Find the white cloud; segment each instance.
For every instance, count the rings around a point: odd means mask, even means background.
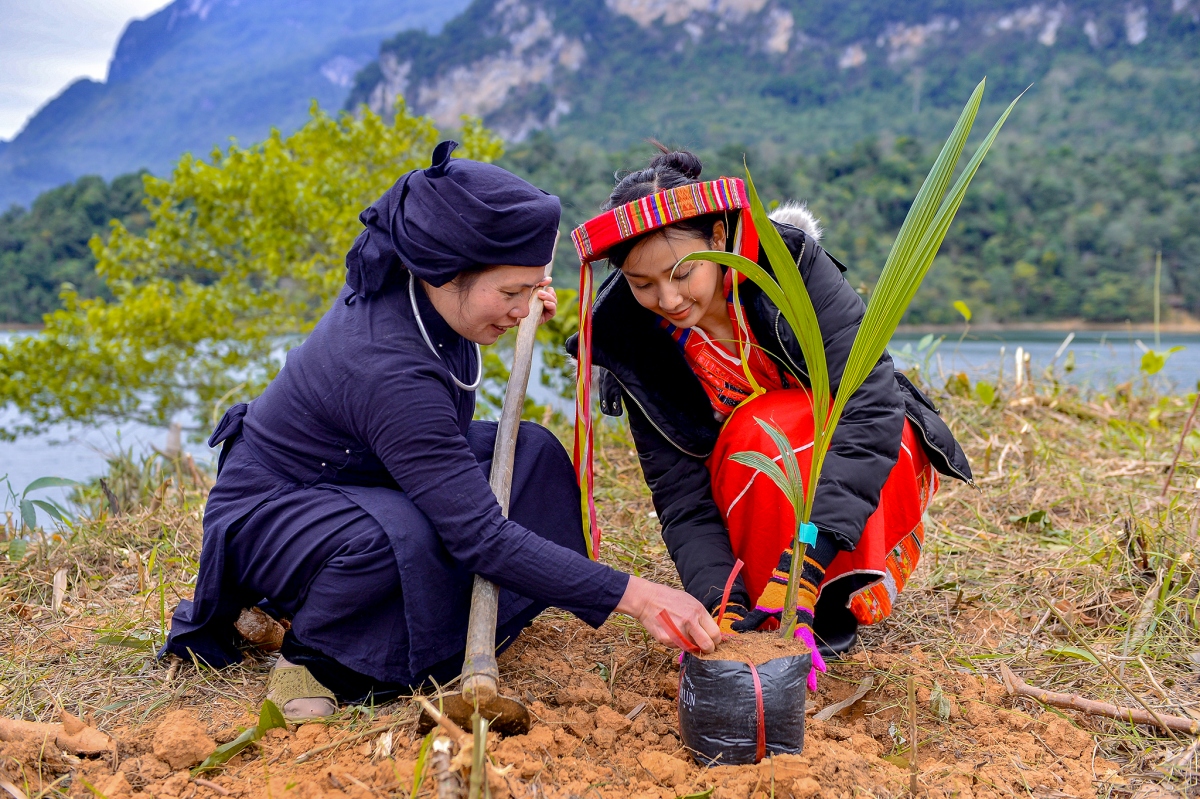
[[[10,139],[37,109],[76,79],[86,77],[102,80],[119,36],[130,19],[144,17],[166,5],[169,0],[0,0],[0,139]]]

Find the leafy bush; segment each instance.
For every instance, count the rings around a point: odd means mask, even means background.
[[[404,172],[425,164],[439,135],[431,122],[400,109],[389,123],[374,114],[329,116],[313,106],[310,122],[287,138],[275,132],[261,144],[213,151],[209,162],[185,154],[168,180],[145,176],[146,205],[152,224],[143,234],[118,220],[108,239],[92,238],[98,273],[113,298],[86,298],[71,289],[63,294],[65,307],[47,316],[45,332],[0,346],[0,402],[11,403],[24,415],[0,430],[1,438],[67,421],[93,423],[108,419],[132,419],[161,427],[180,412],[189,412],[205,428],[212,410],[257,395],[279,369],[281,348],[311,330],[344,283],[344,255],[361,228],[356,217]],[[502,152],[499,141],[475,121],[465,121],[462,155],[490,161]]]

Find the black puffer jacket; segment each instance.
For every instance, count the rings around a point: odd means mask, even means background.
[[[631,430],[662,527],[662,535],[687,591],[711,609],[718,602],[735,560],[726,528],[713,498],[706,458],[712,453],[720,428],[704,390],[669,333],[658,325],[659,317],[637,303],[622,274],[613,271],[601,285],[593,307],[593,363],[599,369],[598,390],[602,413],[618,417],[627,405]],[[964,454],[934,406],[903,374],[897,373],[887,352],[846,406],[827,455],[811,518],[822,534],[832,536],[840,549],[854,550],[868,518],[877,507],[881,490],[897,460],[904,417],[912,422],[934,467],[943,474],[971,483],[971,469]],[[832,390],[836,392],[866,305],[841,274],[845,269],[800,229],[775,222],[798,265],[816,311],[826,352]],[[741,292],[747,321],[760,345],[786,370],[807,380],[807,370],[797,339],[779,310],[757,286],[747,281]],[[742,605],[751,604],[739,577],[732,598]],[[567,341],[568,353],[577,355],[577,338]],[[764,253],[759,264],[771,271]]]

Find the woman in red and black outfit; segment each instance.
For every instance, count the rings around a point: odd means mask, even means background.
[[[601,411],[617,417],[625,410],[668,548],[686,590],[714,611],[737,558],[746,564],[735,584],[725,627],[734,632],[775,627],[781,611],[796,524],[791,506],[768,478],[728,459],[732,453],[753,449],[778,459],[779,452],[754,418],[768,420],[785,430],[807,475],[813,428],[807,372],[797,339],[776,306],[749,280],[737,286],[746,327],[734,314],[733,272],[710,261],[678,263],[687,254],[705,250],[741,250],[750,236],[736,227],[750,225],[741,181],[730,179],[700,184],[701,162],[689,152],[665,152],[618,183],[605,207],[608,213],[579,228],[574,239],[586,263],[604,257],[616,270],[598,288],[589,328]],[[826,459],[812,514],[819,536],[805,557],[798,612],[804,637],[816,636],[818,648],[826,654],[846,652],[856,641],[858,625],[882,621],[917,562],[924,536],[922,515],[937,486],[936,472],[970,482],[972,473],[963,452],[933,406],[894,366],[886,352],[845,408]],[[842,275],[844,268],[818,245],[819,228],[805,209],[792,206],[773,222],[798,264],[821,325],[832,390],[836,392],[866,305]],[[731,210],[705,213],[704,197],[718,197],[731,186],[743,194]],[[769,262],[755,248],[747,253],[770,271]],[[579,344],[572,338],[567,347],[575,355]],[[745,351],[752,382],[739,354]]]

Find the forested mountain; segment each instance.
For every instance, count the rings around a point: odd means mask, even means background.
[[[1200,0],[1077,0],[1029,4],[1029,0],[930,0],[901,3],[871,0],[476,0],[437,35],[405,30],[382,45],[379,59],[359,72],[347,107],[365,102],[378,111],[389,108],[398,96],[443,125],[454,125],[461,113],[477,114],[511,141],[541,127],[617,149],[650,134],[703,146],[742,140],[812,154],[875,134],[940,135],[980,77],[989,76],[991,105],[1001,107],[1030,84],[1037,84],[1015,120],[1020,134],[1047,143],[1115,142],[1193,131],[1200,120],[1200,93],[1195,91],[1200,59]]]
[[[359,73],[349,104],[385,109],[399,97],[445,125],[462,113],[476,114],[514,141],[507,163],[565,198],[570,223],[592,214],[611,187],[613,171],[643,165],[646,136],[705,152],[716,173],[740,173],[744,153],[773,198],[806,198],[828,226],[826,246],[851,266],[851,279],[869,290],[916,189],[974,84],[986,75],[989,91],[981,119],[992,119],[1009,100],[1030,86],[973,188],[933,275],[907,318],[913,322],[955,322],[954,299],[966,300],[985,321],[1082,318],[1103,323],[1150,317],[1154,252],[1163,250],[1166,300],[1176,308],[1200,315],[1200,89],[1200,4],[1199,0],[1019,2],[1000,0],[935,0],[919,3],[824,0],[478,0],[436,35],[405,31],[382,45],[379,60]]]
[[[328,109],[343,104],[356,71],[376,55],[380,40],[408,28],[434,29],[463,9],[467,0],[340,0],[336,3],[308,0],[176,0],[148,18],[131,22],[122,34],[104,82],[82,79],[72,84],[40,110],[11,142],[0,143],[0,212],[13,203],[28,204],[39,192],[92,173],[110,178],[145,167],[161,174],[185,151],[204,154],[234,137],[246,144],[263,139],[273,126],[289,133],[307,120],[310,103],[315,99]]]
[[[178,0],[154,18],[129,26],[107,81],[77,90],[108,98],[73,107],[70,90],[44,110],[7,149],[0,145],[0,196],[11,190],[14,164],[80,164],[93,157],[105,176],[140,166],[160,169],[187,148],[203,151],[232,133],[248,144],[273,124],[286,129],[304,117],[308,96],[353,110],[364,104],[385,113],[400,99],[448,129],[464,114],[479,115],[509,140],[505,165],[564,198],[566,226],[591,215],[610,189],[614,172],[645,164],[648,136],[699,150],[712,174],[739,174],[745,155],[767,197],[807,199],[828,228],[824,244],[850,266],[851,281],[869,291],[912,196],[976,81],[989,78],[981,128],[1013,97],[1030,87],[975,183],[909,322],[954,322],[953,300],[967,300],[980,319],[1004,322],[1079,317],[1101,323],[1150,318],[1154,253],[1163,251],[1165,297],[1171,307],[1200,316],[1200,15],[1200,0],[1061,0],[933,0],[900,4],[874,0],[484,0],[450,2],[361,0],[320,9],[310,0]],[[0,268],[43,277],[38,301],[0,302],[0,321],[35,321],[52,303],[51,282],[85,280],[48,270],[40,241],[81,234],[72,212],[46,215],[46,207],[71,206],[70,191],[45,201],[42,212],[13,212],[0,220]],[[374,30],[373,60],[350,78],[354,58],[337,62],[331,41],[366,41]],[[273,65],[267,78],[236,68],[237,54]],[[571,280],[569,248],[560,247],[561,281]],[[128,112],[133,96],[162,99]],[[387,14],[407,20],[378,33]],[[338,63],[337,81],[320,71]],[[86,254],[71,263],[89,270]]]

